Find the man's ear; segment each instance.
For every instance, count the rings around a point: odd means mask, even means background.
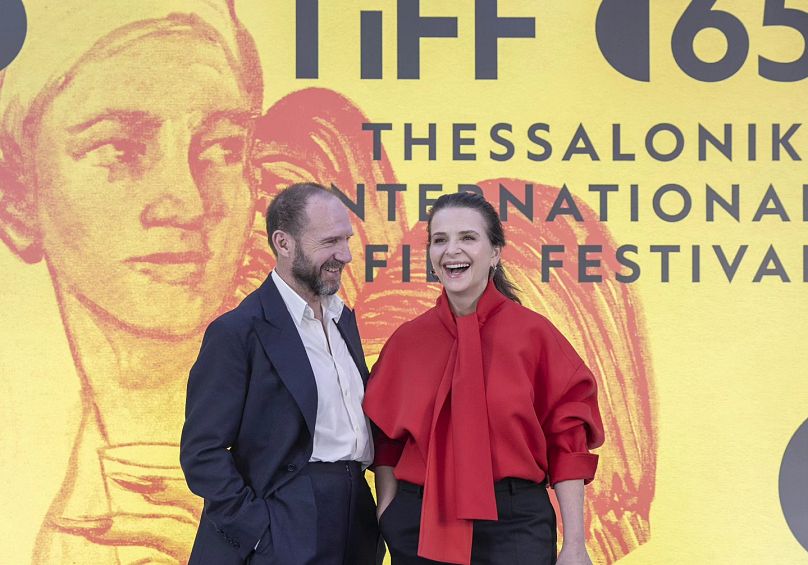
[[[8,147],[8,143],[4,143],[0,140],[0,208],[0,238],[19,258],[28,263],[36,263],[42,259],[41,239],[37,223],[34,194],[35,188],[27,185],[23,180],[21,159],[15,147]]]
[[[272,235],[272,241],[277,253],[278,257],[290,258],[294,256],[294,249],[295,241],[288,233],[281,230],[275,230]]]

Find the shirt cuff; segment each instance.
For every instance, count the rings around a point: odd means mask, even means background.
[[[381,439],[377,438],[375,448],[374,467],[383,466],[396,466],[400,458],[404,448],[404,443],[387,438]]]
[[[567,480],[584,480],[584,484],[587,484],[593,480],[597,466],[598,460],[598,455],[584,452],[578,453],[557,453],[550,463],[550,483],[553,485],[559,482]]]

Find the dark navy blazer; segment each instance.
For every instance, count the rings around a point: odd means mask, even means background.
[[[316,547],[316,511],[311,482],[300,472],[311,458],[317,406],[317,392],[315,378],[302,341],[291,317],[271,277],[267,277],[261,287],[245,298],[238,307],[213,321],[205,332],[198,358],[190,372],[187,391],[186,416],[181,439],[180,460],[189,488],[204,499],[204,509],[189,564],[241,565],[250,556],[257,541],[262,540],[253,557],[271,552],[276,563],[306,563]],[[353,310],[344,307],[337,325],[366,385],[368,373]]]

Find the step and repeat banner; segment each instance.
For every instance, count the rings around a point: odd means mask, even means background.
[[[350,209],[356,235],[341,294],[356,310],[370,364],[394,328],[432,305],[440,290],[426,263],[425,213],[440,193],[468,190],[484,194],[502,214],[508,239],[503,262],[526,304],[559,325],[597,375],[606,435],[596,480],[586,489],[586,528],[592,561],[602,564],[808,563],[808,232],[808,130],[801,122],[808,113],[808,0],[617,0],[556,2],[519,0],[152,0],[80,1],[17,0],[0,2],[0,297],[1,530],[0,563],[186,563],[202,504],[187,490],[177,461],[186,379],[207,323],[255,288],[273,266],[262,215],[275,192],[294,181],[315,180],[332,187]]]

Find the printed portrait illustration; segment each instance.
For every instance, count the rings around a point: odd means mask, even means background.
[[[394,220],[388,220],[388,195],[374,187],[398,182],[389,157],[373,160],[371,137],[360,126],[370,120],[354,102],[331,89],[307,88],[273,98],[272,77],[265,76],[248,22],[240,21],[234,0],[133,0],[94,2],[28,0],[28,38],[18,58],[0,76],[0,236],[8,250],[26,264],[46,264],[75,366],[64,369],[80,378],[81,412],[60,488],[39,528],[31,564],[84,563],[187,563],[203,502],[188,491],[178,462],[187,378],[207,324],[258,286],[275,264],[266,241],[264,213],[273,195],[292,182],[313,181],[338,188],[345,198],[362,206],[363,220],[354,214],[353,262],[346,266],[341,294],[355,310],[367,355],[374,356],[398,325],[433,305],[441,287],[426,280],[426,229],[399,204]],[[581,204],[583,222],[566,215],[548,223],[511,210],[505,225],[509,240],[503,260],[526,305],[551,319],[576,347],[598,378],[606,436],[596,480],[587,488],[586,524],[591,555],[597,563],[613,563],[649,539],[656,464],[654,381],[641,304],[631,286],[607,278],[596,284],[578,282],[574,260],[541,283],[541,245],[597,243],[610,258],[618,244],[592,211]],[[499,186],[533,187],[536,209],[549,209],[559,190],[536,179],[481,179],[477,187],[499,209]],[[389,246],[388,264],[366,283],[365,247],[379,242]],[[619,269],[604,259],[605,269]]]

